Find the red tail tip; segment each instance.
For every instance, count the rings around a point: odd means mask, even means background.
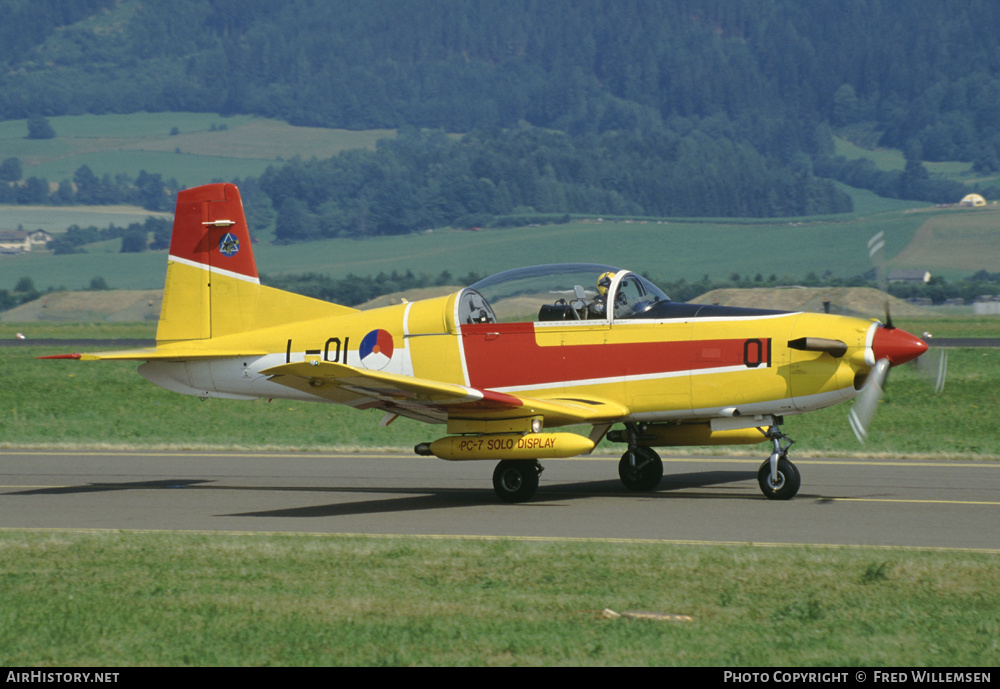
[[[250,239],[239,192],[235,185],[218,183],[185,190],[178,194],[170,252],[171,257],[208,268],[215,271],[223,271],[255,280],[258,276],[250,244]]]

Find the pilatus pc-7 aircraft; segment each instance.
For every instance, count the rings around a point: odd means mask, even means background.
[[[772,451],[758,471],[760,488],[769,499],[792,499],[801,484],[799,472],[786,456],[791,442],[781,431],[783,418],[857,398],[849,418],[861,438],[865,433],[889,367],[917,358],[928,348],[922,339],[877,321],[834,315],[676,303],[648,280],[625,269],[585,264],[539,266],[500,273],[448,296],[361,311],[260,285],[238,189],[230,184],[210,184],[179,193],[155,348],[60,357],[90,360],[138,360],[142,377],[169,390],[199,397],[232,399],[281,398],[327,402],[385,411],[384,424],[399,415],[446,427],[442,438],[415,446],[416,453],[451,460],[499,460],[492,478],[497,495],[508,503],[529,500],[537,490],[542,459],[588,454],[603,437],[627,445],[619,464],[620,479],[630,490],[651,491],[663,475],[662,461],[652,447],[768,442]],[[589,435],[557,430],[567,426],[590,426]]]

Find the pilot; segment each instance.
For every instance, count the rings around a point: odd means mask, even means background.
[[[602,319],[606,318],[606,307],[607,295],[615,276],[615,272],[607,271],[600,275],[597,281],[597,295],[594,299],[588,306],[588,317]]]

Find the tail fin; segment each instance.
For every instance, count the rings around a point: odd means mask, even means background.
[[[212,184],[182,191],[178,194],[169,255],[163,302],[157,333],[157,342],[212,338],[216,312],[222,316],[218,303],[213,310],[213,293],[219,303],[223,292],[246,296],[252,301],[260,285],[239,192],[232,184]],[[240,303],[237,313],[245,310]]]
[[[353,309],[261,286],[258,275],[239,191],[235,185],[218,183],[181,191],[178,195],[169,255],[163,301],[156,337],[159,345],[180,341],[208,339],[247,331],[255,328],[349,312]]]

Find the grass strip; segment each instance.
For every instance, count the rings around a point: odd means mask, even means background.
[[[675,545],[666,543],[319,535],[0,531],[0,664],[18,666],[476,665],[901,666],[996,666],[1000,658],[1000,584],[995,575],[996,554],[894,549]],[[601,611],[655,613],[611,619]]]

